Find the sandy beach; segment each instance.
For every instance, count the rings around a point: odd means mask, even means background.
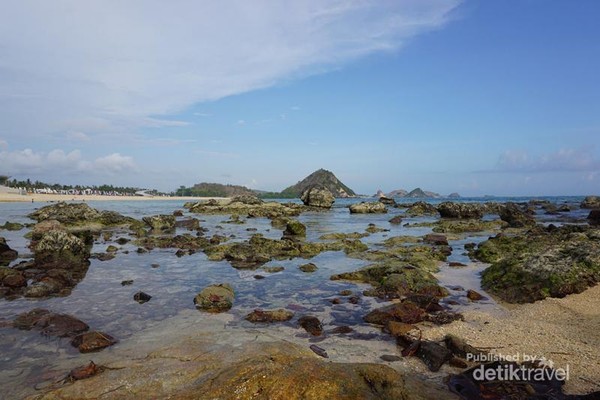
[[[517,355],[521,362],[526,356],[550,359],[556,368],[570,368],[570,377],[565,384],[565,392],[580,394],[600,390],[600,355],[597,350],[600,346],[600,310],[597,306],[600,302],[600,284],[579,294],[570,295],[562,299],[550,298],[530,304],[512,305],[508,308],[501,307],[501,312],[495,313],[476,311],[468,311],[464,313],[465,321],[432,328],[423,331],[425,339],[440,340],[448,333],[461,337],[473,346],[487,350],[494,354],[513,357]]]
[[[58,202],[63,201],[67,202],[76,201],[156,201],[194,201],[207,200],[212,198],[198,197],[183,197],[143,196],[119,196],[97,195],[71,195],[49,194],[33,194],[29,193],[25,195],[14,193],[10,193],[0,192],[0,202]],[[213,198],[219,200],[224,198]]]

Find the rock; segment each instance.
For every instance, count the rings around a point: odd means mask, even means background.
[[[134,280],[123,280],[121,283],[122,286],[126,286],[131,285],[133,284]]]
[[[270,310],[260,310],[256,309],[245,317],[245,319],[251,322],[256,323],[263,323],[282,322],[287,321],[293,318],[294,314],[293,312],[284,309]]]
[[[389,223],[392,224],[401,224],[402,222],[402,217],[398,215],[389,220]]]
[[[306,190],[301,194],[300,198],[303,203],[307,206],[325,208],[331,208],[334,202],[335,202],[335,198],[332,193],[328,190],[324,188],[313,187]]]
[[[341,296],[351,296],[353,293],[353,291],[348,289],[346,289],[339,292],[340,297]]]
[[[118,248],[116,246],[110,245],[109,245],[106,250],[107,253],[113,253],[118,251]]]
[[[339,326],[329,331],[330,333],[335,334],[346,334],[354,332],[354,331],[351,327],[347,326]]]
[[[231,200],[230,204],[235,203],[239,203],[247,205],[260,205],[264,203],[263,200],[253,195],[240,195],[238,196],[234,196]]]
[[[519,228],[534,226],[535,224],[535,219],[531,216],[524,212],[517,204],[508,202],[499,210],[499,215],[502,220],[508,223],[510,227]]]
[[[254,277],[253,275],[254,279],[260,280],[265,279],[265,276],[261,275],[254,275]]]
[[[481,204],[473,203],[462,203],[448,202],[444,202],[438,205],[437,209],[440,214],[442,218],[467,219],[478,219],[482,218],[484,213],[484,209]]]
[[[430,244],[437,245],[442,245],[447,246],[448,242],[446,236],[442,234],[428,234],[423,237],[423,241]]]
[[[174,211],[173,211],[172,215],[176,217],[182,217],[184,215],[182,210],[176,210]]]
[[[396,205],[396,201],[394,199],[386,197],[385,195],[378,197],[378,201],[386,205],[394,206]]]
[[[47,220],[54,220],[67,225],[71,225],[83,222],[87,222],[100,219],[101,213],[84,203],[70,203],[60,202],[55,204],[43,207],[28,215],[29,217],[39,222]]]
[[[194,298],[194,303],[197,308],[205,311],[217,313],[227,311],[233,306],[235,295],[233,288],[228,284],[215,284],[217,285],[212,285],[205,288]]]
[[[598,196],[586,196],[584,200],[581,202],[580,206],[581,208],[590,209],[600,209],[600,197]]]
[[[175,221],[175,228],[183,228],[192,231],[196,231],[200,229],[200,222],[198,219],[194,218],[190,218],[182,220],[178,221]]]
[[[327,354],[326,350],[314,344],[309,347],[315,354],[316,354],[324,358],[329,358],[328,354]]]
[[[471,289],[468,289],[466,297],[472,301],[477,301],[485,299],[486,298],[476,291]]]
[[[67,379],[75,381],[89,378],[101,372],[102,368],[100,368],[91,360],[90,363],[84,366],[77,367],[71,370],[68,375]]]
[[[314,336],[320,336],[323,332],[323,327],[319,319],[313,316],[302,316],[298,321],[299,325],[303,328],[309,333]]]
[[[360,203],[349,205],[350,213],[387,213],[387,208],[383,203],[377,202],[362,202]]]
[[[111,346],[117,342],[113,337],[105,333],[96,331],[91,331],[76,336],[72,339],[71,344],[74,347],[78,348],[80,353],[85,353],[99,351],[107,347]]]
[[[400,361],[401,359],[401,357],[394,355],[383,355],[379,357],[381,358],[380,359],[387,362],[393,362]]]
[[[59,314],[43,309],[33,309],[35,310],[18,315],[14,322],[14,327],[18,329],[27,330],[39,330],[44,336],[65,337],[72,337],[89,329],[88,325],[82,321],[74,317],[64,314]]]
[[[486,353],[470,345],[463,339],[451,334],[447,334],[444,339],[445,345],[453,354],[462,358],[466,358],[469,354],[474,356]]]
[[[175,229],[175,223],[176,221],[174,215],[156,215],[154,216],[142,217],[143,222],[147,224],[152,230],[159,231],[167,231]]]
[[[14,260],[18,257],[18,252],[10,248],[5,239],[6,238],[0,237],[0,266],[6,266],[10,264]]]
[[[467,265],[463,263],[459,262],[450,262],[447,264],[451,267],[466,267]]]
[[[420,345],[416,355],[423,360],[423,361],[432,372],[437,372],[445,362],[449,361],[452,357],[452,352],[445,347],[431,341],[422,341]]]
[[[429,215],[439,215],[437,208],[430,204],[423,201],[418,201],[409,206],[406,213],[412,216]]]
[[[386,232],[390,230],[388,229],[381,228],[372,223],[370,223],[366,229],[365,231],[371,234],[377,233],[380,232]]]
[[[396,303],[376,309],[372,311],[363,318],[366,322],[378,325],[386,325],[391,321],[404,322],[402,323],[413,324],[423,321],[426,312],[412,303],[407,302],[405,303]]]
[[[19,288],[27,286],[27,279],[21,273],[17,272],[16,273],[9,275],[5,277],[1,281],[2,285],[3,285],[9,288]]]
[[[89,250],[82,240],[71,234],[65,231],[59,230],[51,230],[44,234],[39,242],[35,246],[34,251],[36,266],[44,268],[52,268],[59,265],[64,268],[71,268],[78,267],[86,263],[90,256]]]
[[[397,337],[405,335],[412,330],[415,329],[414,325],[409,324],[402,322],[393,320],[389,320],[385,326],[385,331],[391,335]]]
[[[235,399],[309,400],[332,399],[346,400],[355,399],[373,400],[394,399],[435,399],[440,400],[455,399],[455,395],[409,373],[401,373],[383,364],[345,363],[331,362],[315,355],[311,350],[285,341],[261,340],[260,336],[254,341],[245,336],[234,346],[230,344],[237,339],[226,333],[223,340],[218,342],[188,338],[153,352],[149,356],[141,355],[141,360],[124,360],[119,363],[120,369],[111,369],[90,379],[77,380],[68,385],[61,385],[36,394],[46,400],[59,398],[64,400],[110,398],[120,399],[133,398],[190,399]]]
[[[492,265],[482,272],[482,286],[486,291],[494,294],[511,303],[531,302],[548,297],[563,297],[572,293],[579,293],[600,281],[600,235],[597,230],[588,226],[563,225],[557,228],[535,228],[522,235],[515,236],[499,235],[479,244],[478,249],[470,254],[478,259]]]
[[[305,237],[306,235],[306,229],[305,225],[296,220],[292,220],[287,221],[285,232],[284,230],[284,235],[287,236],[296,236]]]
[[[299,266],[299,269],[303,272],[307,273],[311,273],[317,271],[318,269],[318,267],[313,263],[309,263]]]
[[[285,268],[281,266],[265,266],[261,269],[268,273],[275,273],[280,272],[285,270]]]
[[[463,315],[459,313],[450,311],[440,311],[427,315],[426,320],[433,323],[437,325],[442,325],[449,324],[455,321],[464,320]]]
[[[594,209],[596,210],[591,210],[587,218],[589,222],[590,225],[600,225],[600,209]]]
[[[152,297],[152,296],[140,291],[134,294],[134,300],[141,304],[148,302]]]
[[[6,221],[4,225],[0,225],[0,230],[2,229],[10,231],[16,231],[20,230],[24,228],[24,225],[19,223],[12,222]]]

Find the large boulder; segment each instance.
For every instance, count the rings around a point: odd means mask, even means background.
[[[167,231],[175,229],[176,218],[172,215],[156,215],[154,216],[143,217],[142,219],[152,230],[159,231]]]
[[[516,236],[499,235],[481,243],[472,255],[481,261],[491,263],[491,266],[482,273],[482,285],[485,290],[498,296],[507,302],[516,303],[532,302],[548,297],[563,297],[572,293],[578,293],[600,282],[600,234],[597,229],[584,226],[572,226],[568,226],[531,229],[528,233]]]
[[[484,211],[483,207],[479,204],[471,203],[444,202],[438,205],[437,209],[440,214],[442,218],[469,219],[478,219],[483,217]]]
[[[598,196],[587,196],[582,202],[580,206],[581,208],[592,209],[600,209],[600,197]]]
[[[216,285],[211,285],[203,289],[194,299],[194,303],[198,309],[205,311],[216,313],[227,311],[233,306],[235,295],[233,288],[228,284],[214,284]]]
[[[300,198],[305,205],[314,207],[327,208],[331,208],[335,201],[335,197],[333,195],[329,190],[324,188],[313,187],[306,190],[302,193]]]
[[[350,213],[387,213],[387,209],[384,203],[377,202],[362,202],[360,203],[349,205]]]
[[[500,219],[508,223],[510,227],[517,228],[521,228],[534,226],[536,223],[534,218],[519,207],[517,204],[510,202],[505,204],[500,208],[499,213]]]
[[[80,265],[86,262],[90,256],[89,249],[82,240],[72,234],[62,230],[52,230],[43,235],[40,241],[34,247],[35,260],[38,267],[51,268],[61,265],[62,268]]]
[[[591,210],[587,218],[589,222],[590,225],[600,225],[600,209],[593,209],[595,210]]]
[[[101,217],[101,213],[84,203],[70,203],[60,202],[55,204],[43,207],[28,215],[29,217],[39,222],[46,220],[56,220],[64,224],[72,225],[82,222],[88,222],[92,220],[96,220]]]

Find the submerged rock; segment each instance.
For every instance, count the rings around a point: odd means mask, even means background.
[[[215,285],[211,285],[203,289],[194,299],[194,303],[197,308],[205,311],[217,313],[227,311],[233,306],[235,295],[233,288],[228,284],[217,284]]]
[[[391,224],[401,224],[402,222],[402,217],[398,215],[390,219],[389,222]]]
[[[293,312],[283,309],[278,309],[276,310],[255,310],[246,316],[245,319],[251,322],[256,323],[263,323],[282,322],[287,321],[293,318],[294,314]]]
[[[372,311],[363,318],[366,322],[378,325],[386,325],[391,321],[395,321],[410,324],[418,323],[424,320],[425,315],[425,311],[414,304],[409,302],[403,302],[401,303],[396,303],[376,309]]]
[[[313,187],[306,190],[301,194],[300,198],[304,205],[313,207],[326,208],[331,208],[335,201],[335,197],[333,195],[328,189],[316,187]]]
[[[82,321],[76,318],[66,314],[55,313],[45,309],[38,309],[40,308],[18,315],[13,324],[15,328],[23,330],[38,330],[42,334],[46,336],[65,337],[72,337],[89,329],[88,325]]]
[[[114,345],[117,341],[111,336],[105,333],[96,331],[92,331],[75,336],[71,342],[71,346],[78,348],[80,353],[85,353],[94,352],[102,350],[107,347]]]
[[[17,231],[23,229],[25,226],[23,224],[12,222],[6,221],[4,225],[0,225],[0,230]]]
[[[350,213],[387,213],[387,209],[384,203],[377,202],[362,202],[360,203],[349,205]]]

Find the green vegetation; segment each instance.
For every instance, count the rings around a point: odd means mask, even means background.
[[[255,195],[255,193],[250,189],[243,186],[225,184],[203,182],[188,188],[182,185],[175,193],[178,196],[212,197],[230,197],[244,195]]]

